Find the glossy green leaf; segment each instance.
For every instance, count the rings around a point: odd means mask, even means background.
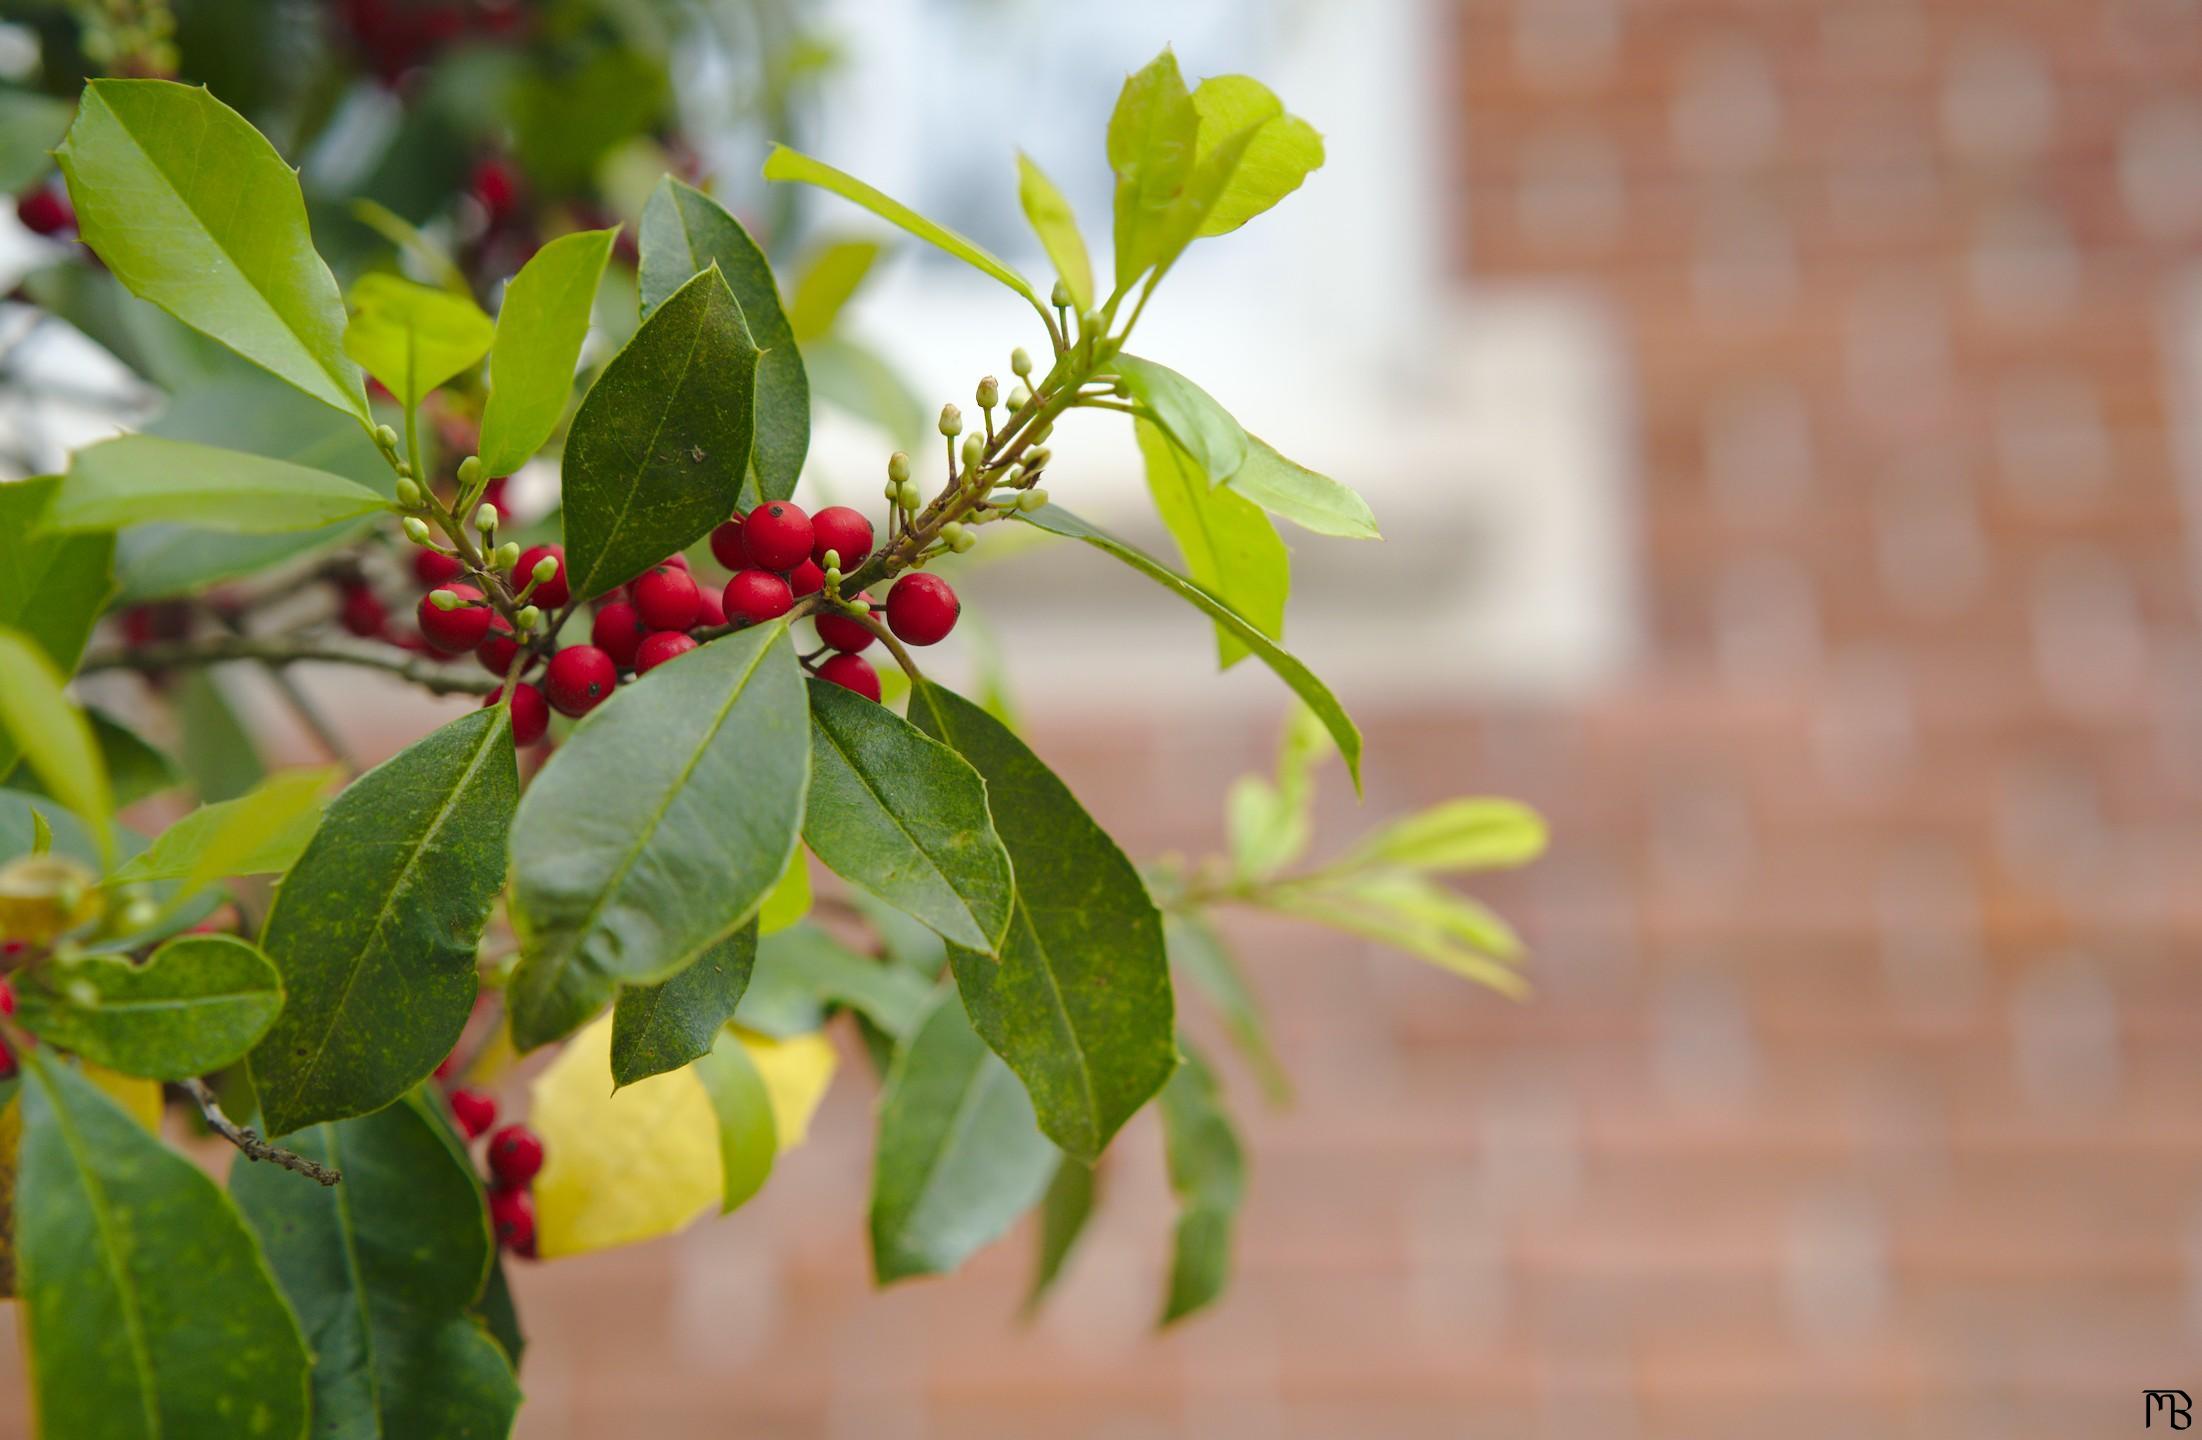
[[[1251,442],[1242,427],[1217,401],[1181,374],[1157,363],[1126,354],[1113,362],[1128,393],[1178,445],[1205,476],[1209,485],[1220,485],[1236,474],[1247,459]]]
[[[1337,745],[1358,790],[1362,741],[1358,730],[1330,690],[1296,658],[1276,644],[1217,597],[1133,547],[1101,531],[1056,504],[1021,516],[1029,523],[1056,535],[1080,540],[1118,558],[1184,598],[1226,627],[1293,690],[1320,720]]]
[[[495,335],[494,324],[469,297],[426,286],[383,272],[374,272],[355,281],[347,301],[351,317],[344,336],[345,352],[411,410],[431,391],[474,366],[488,352]]]
[[[763,167],[764,178],[771,181],[807,183],[830,191],[859,205],[913,235],[937,247],[1012,289],[1045,315],[1047,311],[1027,280],[1018,272],[969,239],[921,215],[852,176],[784,145],[776,145]]]
[[[1173,914],[1165,918],[1165,938],[1174,973],[1189,978],[1213,1006],[1233,1044],[1253,1070],[1270,1102],[1278,1104],[1288,1103],[1292,1093],[1290,1079],[1272,1047],[1260,1002],[1226,944],[1202,914]]]
[[[131,290],[315,398],[368,424],[369,414],[360,374],[341,347],[346,318],[334,277],[313,248],[297,175],[249,122],[205,89],[157,80],[92,80],[58,155],[76,209],[81,238]]]
[[[278,1168],[237,1157],[230,1166],[230,1189],[316,1350],[312,1384],[315,1435],[360,1440],[408,1436],[499,1440],[509,1433],[521,1396],[506,1354],[471,1308],[483,1292],[493,1250],[482,1193],[466,1156],[417,1094],[369,1116],[313,1126],[292,1137],[289,1147],[342,1173],[341,1184],[324,1188]]]
[[[45,525],[56,531],[109,530],[140,523],[166,521],[239,534],[271,534],[308,530],[386,509],[390,502],[382,495],[342,476],[243,452],[143,435],[125,435],[89,446],[73,454],[69,473],[47,509]]]
[[[0,732],[12,737],[14,749],[40,780],[46,791],[81,817],[97,839],[103,864],[111,863],[114,855],[113,798],[104,763],[88,721],[64,691],[65,678],[42,647],[20,631],[0,625]]]
[[[686,1064],[709,1051],[726,1023],[732,1019],[750,980],[758,943],[757,925],[745,925],[672,978],[654,985],[620,987],[615,1005],[610,1062],[615,1089]]]
[[[1177,543],[1190,576],[1272,639],[1281,639],[1290,580],[1290,555],[1260,508],[1224,487],[1211,487],[1197,465],[1159,428],[1144,419],[1134,422],[1149,489],[1161,518]],[[1247,650],[1226,627],[1217,626],[1218,666],[1226,669],[1247,656]]]
[[[1082,1158],[1096,1157],[1121,1125],[1166,1082],[1174,1061],[1172,1000],[1158,913],[1131,863],[1064,786],[1020,740],[980,707],[930,682],[912,692],[914,723],[956,748],[984,778],[995,823],[1016,871],[1016,911],[999,959],[951,945],[952,966],[974,1027],[1027,1085],[1043,1131],[1063,1149]]]
[[[1244,1154],[1211,1070],[1189,1045],[1183,1062],[1162,1093],[1160,1104],[1170,1184],[1179,1204],[1169,1291],[1160,1322],[1166,1325],[1204,1308],[1220,1295],[1229,1276],[1232,1231],[1244,1191]]]
[[[16,194],[49,173],[51,163],[47,153],[60,139],[70,124],[74,108],[68,101],[11,86],[0,87],[0,191]]]
[[[715,263],[733,292],[752,339],[762,352],[756,363],[754,444],[750,461],[759,497],[781,501],[792,496],[810,445],[810,384],[767,257],[738,220],[714,199],[668,175],[647,202],[640,229],[640,286],[645,316]]]
[[[1074,311],[1082,314],[1093,306],[1095,298],[1091,264],[1070,201],[1029,155],[1019,151],[1019,199],[1027,219],[1068,291]]]
[[[610,999],[614,985],[655,983],[672,978],[751,919],[795,852],[808,782],[809,717],[798,664],[777,621],[716,640],[620,690],[580,725],[532,781],[513,831],[513,907],[526,943],[508,998],[515,1042],[525,1051],[569,1033]]]
[[[1058,1155],[1054,1174],[1040,1204],[1040,1221],[1035,1269],[1023,1306],[1027,1315],[1034,1313],[1058,1281],[1067,1262],[1090,1221],[1097,1196],[1097,1170],[1073,1157]]]
[[[730,288],[715,268],[697,276],[656,309],[590,388],[569,430],[563,461],[563,528],[574,598],[601,594],[689,545],[727,518],[736,505],[749,464],[758,353]]]
[[[1373,514],[1359,494],[1339,482],[1290,461],[1258,438],[1248,435],[1249,447],[1243,463],[1227,482],[1230,488],[1261,506],[1265,510],[1313,532],[1345,539],[1381,539]]]
[[[890,1069],[880,1104],[871,1201],[872,1266],[878,1284],[952,1270],[975,1251],[998,1237],[1040,1198],[1059,1155],[1036,1124],[1032,1103],[1018,1080],[977,1035],[953,990],[939,990],[910,1041]]]
[[[986,787],[963,757],[882,706],[841,687],[814,680],[808,684],[813,729],[811,786],[803,833],[810,848],[836,874],[929,925],[953,943],[988,953],[997,952],[1010,922],[1014,889],[1010,862],[989,816]]]
[[[42,514],[63,482],[60,476],[44,476],[0,485],[0,625],[13,627],[32,639],[64,673],[73,672],[91,630],[113,587],[111,574],[114,540],[110,534],[64,534],[42,528]]]
[[[1125,81],[1108,125],[1106,149],[1109,164],[1116,177],[1113,218],[1115,284],[1120,292],[1161,257],[1173,203],[1183,194],[1194,173],[1200,120],[1173,53],[1167,49]]]
[[[334,767],[283,771],[242,797],[193,809],[164,831],[146,849],[116,871],[110,883],[118,885],[168,879],[181,881],[176,892],[180,897],[234,876],[280,873],[290,868],[312,839],[329,790],[341,773]]]
[[[476,943],[504,877],[505,842],[519,788],[508,712],[501,707],[474,711],[436,730],[355,781],[330,805],[311,843],[283,882],[264,927],[263,946],[282,974],[288,1002],[277,1024],[252,1052],[251,1065],[270,1135],[376,1111],[429,1076],[460,1036],[476,996]]]
[[[42,965],[17,981],[18,1014],[22,1025],[46,1040],[122,1074],[173,1081],[209,1073],[240,1060],[273,1022],[283,1002],[279,978],[272,964],[252,945],[232,935],[187,935],[167,942],[142,965],[118,956],[92,956]]]
[[[866,239],[843,239],[821,246],[813,253],[798,277],[788,309],[788,320],[796,341],[806,348],[831,332],[845,307],[865,281],[887,248],[878,241]]]
[[[1323,140],[1310,124],[1286,113],[1275,95],[1257,80],[1241,75],[1226,75],[1206,79],[1193,91],[1192,102],[1200,118],[1197,164],[1208,164],[1237,136],[1245,135],[1230,173],[1198,228],[1199,236],[1216,236],[1237,228],[1291,194],[1324,160]]]
[[[720,1029],[713,1044],[695,1060],[693,1068],[710,1101],[718,1123],[723,1182],[721,1213],[730,1213],[761,1190],[773,1168],[779,1148],[778,1126],[769,1089],[746,1044],[730,1029]]]
[[[617,233],[617,228],[570,233],[549,243],[530,258],[508,285],[498,313],[489,364],[490,385],[480,430],[479,459],[486,475],[504,476],[518,469],[548,441],[565,413],[581,348],[587,336],[595,296]]]
[[[25,1309],[31,1382],[42,1434],[74,1440],[146,1440],[198,1436],[261,1440],[299,1440],[306,1430],[310,1360],[304,1340],[245,1224],[227,1196],[195,1164],[169,1150],[83,1076],[42,1049],[24,1055],[23,1128],[14,1214],[19,1286]]]
[[[756,1004],[744,1003],[737,1019],[748,1028],[783,1038],[817,1029],[823,1020],[825,1005],[843,1005],[858,1012],[896,1039],[906,1038],[933,992],[932,976],[854,953],[814,925],[804,925],[760,943],[752,991]]]
[[[1522,945],[1506,923],[1483,906],[1416,874],[1387,873],[1349,878],[1331,886],[1283,887],[1263,902],[1282,913],[1354,934],[1404,951],[1517,999],[1527,994],[1527,983],[1506,962],[1519,957]]]

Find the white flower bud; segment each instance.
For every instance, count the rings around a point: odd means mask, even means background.
[[[474,519],[475,527],[484,534],[492,533],[496,530],[500,518],[497,509],[493,504],[485,502],[478,507]]]
[[[1031,401],[1031,393],[1024,385],[1020,384],[1010,390],[1007,403],[1012,410],[1021,410]]]
[[[398,504],[409,509],[419,508],[423,501],[423,493],[417,483],[409,477],[400,477],[396,482],[395,491]]]
[[[1022,511],[1029,512],[1037,510],[1048,503],[1048,492],[1043,488],[1036,487],[1021,494],[1018,498],[1018,508]]]
[[[899,484],[910,479],[911,471],[911,462],[907,453],[898,450],[889,457],[887,472],[889,480]]]
[[[976,468],[984,457],[985,451],[985,437],[981,434],[974,432],[965,438],[961,451],[962,462],[967,469]]]
[[[971,550],[977,542],[978,536],[970,530],[960,530],[949,542],[951,550],[955,553],[962,554]]]
[[[457,468],[456,477],[460,484],[471,487],[479,479],[481,472],[481,463],[478,456],[469,456],[462,460]]]
[[[941,435],[952,438],[962,433],[963,425],[959,408],[951,403],[943,406],[938,421],[938,430]]]
[[[547,584],[555,580],[559,572],[560,562],[558,556],[546,555],[538,559],[531,571],[531,577],[536,584]]]
[[[1066,284],[1060,280],[1056,280],[1051,292],[1051,304],[1057,308],[1067,308],[1071,303],[1071,296]]]
[[[1013,350],[1011,357],[1012,372],[1021,378],[1029,377],[1033,367],[1031,357],[1024,348],[1020,347]]]
[[[975,398],[982,409],[993,408],[999,401],[999,387],[997,379],[992,376],[985,376],[978,384]]]
[[[403,520],[402,527],[408,539],[419,546],[426,547],[432,546],[431,534],[425,522],[418,517],[409,516]]]
[[[517,541],[509,541],[497,548],[492,558],[492,562],[497,569],[509,571],[516,565],[520,555],[520,547]]]
[[[521,607],[515,615],[519,631],[525,632],[534,630],[541,623],[542,613],[539,607],[531,604]]]

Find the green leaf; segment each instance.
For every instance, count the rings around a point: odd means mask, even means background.
[[[881,706],[841,687],[814,680],[808,684],[813,732],[811,789],[803,828],[807,845],[836,874],[929,925],[946,939],[974,950],[996,953],[1010,924],[1014,888],[1010,862],[989,816],[986,786],[962,756]]]
[[[1286,459],[1258,437],[1248,436],[1249,446],[1244,462],[1227,482],[1230,488],[1261,506],[1264,510],[1316,533],[1346,539],[1381,539],[1374,516],[1361,496],[1347,486]]]
[[[1228,1278],[1232,1229],[1244,1192],[1244,1155],[1212,1073],[1197,1052],[1187,1045],[1183,1063],[1164,1090],[1160,1103],[1170,1184],[1180,1206],[1169,1291],[1160,1323],[1167,1325],[1207,1306],[1220,1295]]]
[[[20,631],[0,625],[0,732],[11,736],[15,748],[51,795],[79,815],[97,838],[103,866],[112,864],[114,856],[113,799],[105,767],[88,721],[64,692],[65,678],[40,646]]]
[[[769,936],[792,927],[808,917],[814,901],[808,862],[803,851],[799,849],[790,858],[787,865],[760,906],[757,918],[760,936]]]
[[[806,349],[831,331],[843,310],[887,248],[878,241],[864,239],[844,239],[817,248],[799,276],[788,311],[789,323],[795,338]]]
[[[1018,272],[969,239],[925,217],[844,172],[783,145],[776,145],[762,169],[765,180],[807,183],[836,193],[968,264],[1015,291],[1044,316],[1048,313],[1028,281]]]
[[[71,122],[73,107],[68,101],[10,86],[0,89],[0,191],[15,195],[47,174],[51,163],[47,153],[60,139]]]
[[[201,807],[186,814],[155,839],[154,843],[115,872],[111,886],[171,879],[180,881],[177,898],[234,876],[279,873],[289,869],[313,837],[329,788],[341,773],[333,767],[284,771],[240,798]]]
[[[470,298],[415,283],[389,273],[369,273],[354,283],[349,296],[350,321],[344,335],[345,352],[385,386],[410,411],[425,395],[476,364],[489,350],[495,334],[494,324]]]
[[[18,980],[17,994],[21,1024],[46,1040],[124,1074],[162,1080],[179,1080],[216,1071],[241,1059],[273,1022],[283,1000],[275,967],[252,945],[227,935],[191,935],[168,941],[143,966],[117,956],[92,956],[42,965]]]
[[[1503,962],[1519,958],[1522,946],[1510,928],[1490,910],[1419,875],[1392,873],[1358,877],[1327,887],[1278,887],[1262,902],[1277,911],[1395,947],[1516,999],[1526,995],[1527,987],[1521,976]]]
[[[1019,199],[1026,217],[1067,289],[1074,309],[1081,315],[1094,305],[1094,281],[1089,257],[1072,208],[1067,198],[1031,157],[1019,151]]]
[[[266,773],[252,735],[243,724],[212,671],[194,669],[185,673],[176,685],[176,702],[183,766],[200,798],[208,803],[237,798],[260,782]]]
[[[751,451],[757,351],[732,292],[715,268],[695,277],[655,310],[592,386],[570,427],[563,460],[563,527],[574,598],[601,594],[689,545],[727,518],[739,498]]]
[[[272,534],[307,530],[386,509],[387,498],[343,476],[243,452],[143,435],[125,435],[89,446],[73,454],[69,473],[46,511],[45,526],[56,531],[110,530],[145,522],[170,521],[236,534]]]
[[[94,708],[84,708],[113,785],[115,805],[124,809],[147,797],[183,784],[182,775],[173,759],[106,714]]]
[[[531,783],[513,829],[512,903],[526,943],[508,996],[515,1042],[525,1051],[570,1033],[611,997],[613,985],[655,983],[672,978],[751,919],[795,851],[808,781],[809,720],[798,664],[777,621],[716,640],[615,694],[576,729]]]
[[[1016,911],[998,963],[982,953],[951,945],[954,974],[975,1028],[1027,1085],[1043,1130],[1060,1148],[1088,1160],[1098,1155],[1122,1123],[1161,1087],[1173,1066],[1172,1001],[1158,913],[1131,863],[1064,786],[1019,739],[980,707],[929,682],[912,691],[912,717],[921,728],[953,745],[979,772],[1016,877]]]
[[[1287,1104],[1293,1092],[1289,1078],[1272,1047],[1259,1001],[1225,943],[1203,915],[1174,914],[1165,918],[1165,938],[1174,971],[1190,978],[1214,1006],[1230,1039],[1256,1074],[1268,1099],[1274,1104]]]
[[[42,1049],[24,1055],[23,1128],[14,1215],[19,1287],[26,1311],[31,1382],[42,1433],[79,1440],[142,1440],[166,1436],[302,1438],[308,1415],[309,1358],[304,1340],[249,1232],[230,1200],[195,1164],[168,1150],[93,1084]],[[312,1189],[300,1176],[282,1177]]]
[[[345,314],[333,276],[313,248],[297,175],[248,121],[204,89],[160,80],[92,80],[58,155],[77,214],[81,237],[129,289],[317,399],[371,424],[360,374],[342,350]]]
[[[815,395],[882,430],[900,447],[914,452],[934,436],[933,420],[898,370],[871,349],[837,334],[806,345],[806,360]]]
[[[33,811],[31,816],[33,824],[33,834],[30,853],[35,856],[50,854],[53,846],[53,832],[51,824],[41,812]]]
[[[1167,49],[1125,82],[1109,122],[1106,147],[1108,161],[1116,177],[1113,217],[1116,286],[1119,292],[1161,258],[1172,207],[1193,177],[1200,120],[1173,53]]]
[[[1375,831],[1356,845],[1344,863],[1355,866],[1389,866],[1427,872],[1456,872],[1518,867],[1537,859],[1545,849],[1548,831],[1537,812],[1517,802],[1502,799],[1462,798],[1442,803]]]
[[[270,1135],[379,1110],[425,1079],[451,1050],[471,1012],[477,987],[475,946],[504,876],[504,846],[519,788],[508,712],[501,707],[475,711],[441,727],[349,785],[329,807],[312,841],[280,887],[263,930],[263,946],[282,974],[288,1003],[276,1025],[252,1052],[251,1065]]]
[[[731,1029],[720,1029],[713,1044],[696,1059],[693,1067],[710,1101],[718,1123],[723,1182],[721,1214],[730,1213],[760,1191],[773,1169],[779,1147],[778,1126],[769,1089],[746,1045]]]
[[[1197,230],[1200,236],[1216,236],[1236,229],[1298,188],[1324,161],[1323,139],[1308,123],[1284,112],[1282,104],[1266,86],[1244,75],[1226,75],[1206,79],[1193,91],[1192,102],[1200,117],[1197,164],[1205,165],[1237,136],[1245,135],[1230,174]]]
[[[1321,720],[1303,704],[1295,704],[1279,748],[1275,785],[1256,775],[1241,776],[1232,783],[1227,796],[1228,835],[1234,865],[1242,878],[1257,879],[1274,873],[1303,854],[1312,836],[1313,766],[1337,751]]]
[[[647,204],[640,229],[640,283],[644,315],[648,315],[697,275],[716,264],[734,294],[753,341],[763,351],[756,362],[754,444],[750,461],[758,494],[765,500],[785,500],[793,494],[810,444],[810,392],[802,358],[766,257],[738,220],[711,197],[668,176],[660,183]]]
[[[610,1062],[615,1089],[686,1064],[709,1051],[724,1025],[732,1018],[750,979],[758,943],[757,925],[748,923],[670,979],[654,985],[620,987],[615,1005]]]
[[[872,1267],[878,1284],[952,1270],[976,1250],[997,1238],[1041,1197],[1058,1155],[1036,1125],[1032,1103],[1015,1075],[982,1043],[955,994],[945,987],[937,992],[914,1035],[889,1071],[880,1105],[871,1202]]]
[[[502,1255],[493,1252],[488,1282],[473,1312],[484,1324],[507,1358],[513,1371],[517,1376],[526,1348],[526,1338],[521,1328]]]
[[[564,413],[573,387],[576,363],[588,332],[595,296],[617,233],[617,228],[569,233],[539,249],[507,286],[496,322],[489,364],[490,387],[482,418],[478,455],[485,474],[502,477],[518,469],[551,437]]]
[[[753,983],[758,1006],[744,1005],[738,1018],[747,1027],[782,1038],[819,1028],[826,1004],[838,1004],[856,1010],[897,1040],[907,1037],[933,991],[932,978],[852,952],[817,927],[805,925],[761,942]]]
[[[1181,374],[1159,364],[1122,353],[1113,362],[1128,393],[1178,445],[1205,476],[1209,485],[1219,485],[1234,476],[1247,460],[1251,441],[1241,426],[1217,401]]]
[[[1022,1308],[1028,1316],[1035,1312],[1057,1282],[1070,1255],[1082,1237],[1091,1218],[1097,1194],[1097,1170],[1072,1157],[1058,1156],[1054,1175],[1040,1204],[1040,1220],[1035,1271]]]
[[[1282,637],[1285,605],[1290,585],[1290,555],[1260,508],[1224,487],[1211,487],[1197,466],[1160,428],[1143,419],[1134,421],[1149,489],[1161,518],[1176,541],[1190,575],[1273,640]],[[1227,669],[1249,653],[1227,628],[1217,626],[1218,667]]]
[[[63,482],[59,476],[42,476],[0,486],[0,625],[15,627],[35,642],[63,673],[72,672],[113,586],[110,572],[115,540],[108,534],[59,534],[42,528],[42,515]]]
[[[366,1117],[312,1126],[289,1141],[298,1152],[342,1172],[342,1183],[326,1188],[239,1155],[231,1164],[229,1184],[237,1205],[259,1236],[275,1275],[316,1347],[312,1384],[315,1436],[503,1437],[509,1433],[521,1396],[506,1353],[471,1309],[483,1291],[493,1252],[481,1190],[464,1153],[416,1095]]]
[[[1301,663],[1206,589],[1179,575],[1138,550],[1096,528],[1056,504],[1020,516],[1027,522],[1056,535],[1077,539],[1118,558],[1195,605],[1231,631],[1248,649],[1274,671],[1316,715],[1337,745],[1359,792],[1362,743],[1360,733],[1330,690]]]

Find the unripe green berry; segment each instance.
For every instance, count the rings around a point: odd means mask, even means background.
[[[408,539],[417,545],[425,547],[431,546],[433,542],[428,527],[424,521],[418,517],[409,516],[403,520],[402,527]]]
[[[1066,308],[1073,302],[1066,284],[1059,279],[1054,285],[1051,292],[1051,304],[1057,308]]]
[[[900,495],[901,483],[889,478],[883,488],[883,496],[890,502],[896,501]]]
[[[542,613],[539,607],[531,604],[521,607],[516,613],[516,619],[519,629],[524,632],[533,630],[541,623]]]
[[[413,470],[409,462],[400,460],[394,467],[395,472],[399,478],[412,478]]]
[[[1048,492],[1043,488],[1036,487],[1021,494],[1018,498],[1018,509],[1028,512],[1035,511],[1048,503]]]
[[[976,400],[982,409],[991,408],[999,402],[999,387],[997,379],[992,376],[985,376],[978,384],[976,391]]]
[[[967,533],[965,526],[961,522],[950,521],[941,526],[940,533],[940,538],[954,548]]]
[[[898,450],[889,457],[887,472],[889,480],[899,484],[910,479],[911,463],[907,453]]]
[[[396,482],[395,492],[398,503],[402,506],[409,509],[419,508],[423,501],[423,494],[418,484],[410,477],[400,477]]]
[[[1013,373],[1021,378],[1029,377],[1033,367],[1031,357],[1024,348],[1018,347],[1012,351],[1011,366]]]
[[[1020,384],[1012,388],[1008,398],[1008,405],[1013,410],[1021,410],[1031,401],[1031,393],[1024,385]]]
[[[495,532],[500,518],[496,508],[493,504],[485,502],[478,507],[475,516],[475,525],[478,530],[486,534]]]
[[[966,553],[974,547],[978,537],[972,531],[959,529],[958,533],[949,540],[951,550],[958,554]]]
[[[468,456],[460,462],[456,472],[456,477],[460,484],[471,487],[481,476],[481,463],[478,456]]]
[[[840,557],[837,549],[830,548],[825,551],[823,559],[823,567],[829,575],[838,574],[840,567]]]
[[[898,502],[905,511],[914,512],[922,506],[923,500],[922,493],[915,481],[906,480],[900,484]]]
[[[938,422],[939,434],[952,438],[962,433],[963,425],[959,408],[952,403],[943,406]]]
[[[448,612],[457,608],[460,603],[459,597],[449,590],[440,588],[430,592],[428,596],[429,602],[438,610]]]
[[[976,467],[985,455],[985,440],[983,435],[975,432],[965,438],[961,451],[961,457],[964,465],[967,469]]]
[[[374,432],[374,439],[378,446],[385,451],[395,451],[399,443],[399,436],[393,427],[385,423],[376,425]]]
[[[517,541],[509,541],[497,548],[492,558],[493,565],[500,570],[511,571],[517,564],[522,550]]]

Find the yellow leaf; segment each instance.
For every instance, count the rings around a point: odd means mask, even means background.
[[[83,1075],[151,1133],[159,1134],[163,1110],[161,1086],[158,1082],[127,1076],[86,1061],[81,1066]]]
[[[837,1064],[837,1053],[822,1033],[816,1032],[778,1039],[739,1029],[739,1036],[763,1079],[771,1101],[778,1138],[778,1149],[783,1153],[806,1140],[809,1123],[823,1097]]]

